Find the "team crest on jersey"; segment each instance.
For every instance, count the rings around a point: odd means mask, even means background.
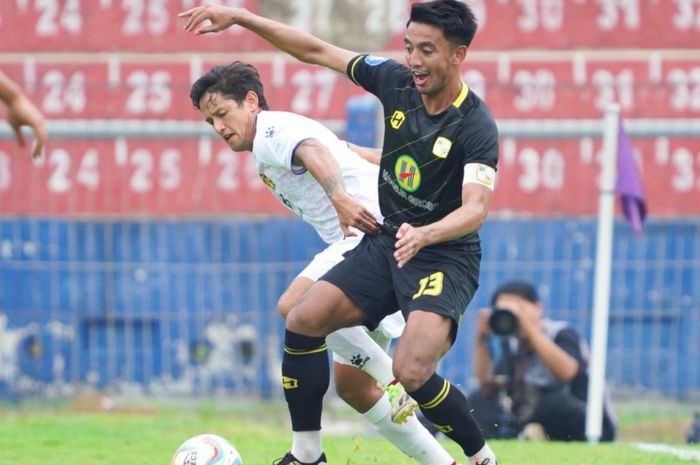
[[[451,140],[445,137],[440,136],[436,140],[433,146],[432,152],[436,157],[441,158],[446,158],[448,154],[452,144]]]
[[[261,173],[260,176],[265,185],[269,187],[270,189],[275,190],[276,188],[274,181],[264,174]]]
[[[415,192],[420,187],[421,181],[421,174],[420,169],[415,159],[408,155],[403,155],[397,158],[395,165],[395,177],[402,189],[408,192]]]
[[[405,119],[405,115],[402,111],[398,110],[396,110],[393,114],[390,120],[390,123],[393,129],[397,130],[401,126]]]

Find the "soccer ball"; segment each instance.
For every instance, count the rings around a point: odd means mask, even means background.
[[[169,465],[242,465],[243,463],[239,453],[229,441],[217,435],[211,434],[202,434],[190,438],[181,444],[175,452]]]

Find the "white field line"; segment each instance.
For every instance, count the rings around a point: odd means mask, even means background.
[[[639,442],[632,444],[637,448],[643,451],[669,454],[686,461],[693,461],[700,462],[700,451],[686,449],[659,443],[645,443]]]

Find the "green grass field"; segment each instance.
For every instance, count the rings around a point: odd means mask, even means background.
[[[120,408],[112,411],[82,411],[74,406],[44,406],[0,407],[0,464],[37,465],[167,465],[174,450],[185,439],[196,434],[207,432],[219,434],[227,438],[238,448],[246,465],[266,465],[282,455],[290,447],[284,406],[279,404],[248,403],[219,405],[210,403],[158,405],[147,403],[139,407]],[[600,445],[513,441],[491,441],[492,447],[497,453],[500,465],[561,465],[682,464],[695,463],[669,454],[644,452],[627,442]],[[357,417],[342,409],[330,408],[326,417],[332,425],[325,437],[325,449],[331,465],[415,464],[362,424],[357,422]],[[445,445],[462,464],[466,461],[454,444],[446,440]],[[689,450],[700,457],[700,447],[676,446]]]

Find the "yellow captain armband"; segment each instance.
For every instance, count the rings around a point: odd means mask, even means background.
[[[493,191],[495,182],[496,174],[495,169],[490,166],[480,163],[467,163],[464,167],[463,185],[470,183],[475,183],[483,185]]]

